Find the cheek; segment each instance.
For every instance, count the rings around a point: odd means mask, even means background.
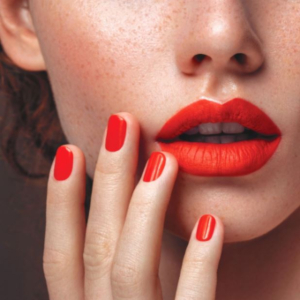
[[[156,77],[155,70],[160,71],[162,67],[156,69],[153,64],[162,66],[165,59],[164,50],[167,43],[163,33],[167,31],[167,24],[160,24],[163,18],[159,17],[161,9],[152,10],[144,19],[140,10],[128,9],[118,7],[119,1],[98,1],[102,3],[95,6],[95,1],[91,0],[87,3],[79,0],[73,2],[66,0],[51,3],[46,0],[33,0],[34,23],[41,46],[53,92],[62,128],[69,142],[79,146],[86,155],[88,172],[91,177],[101,142],[101,138],[110,114],[121,111],[128,111],[147,123],[145,116],[150,118],[149,113],[149,107],[157,92],[159,85],[155,80],[160,79],[161,75]],[[153,94],[153,86],[157,88]]]
[[[147,83],[146,77],[156,78],[148,72],[149,60],[159,61],[158,54],[161,49],[161,36],[154,33],[150,36],[149,31],[158,21],[148,17],[148,21],[138,23],[134,10],[127,16],[120,8],[116,10],[116,4],[107,7],[102,3],[101,14],[99,6],[92,14],[92,8],[82,3],[70,6],[70,9],[62,9],[63,3],[60,7],[53,6],[37,8],[37,18],[36,22],[40,24],[38,33],[46,63],[49,76],[58,106],[58,110],[62,111],[64,106],[71,110],[74,117],[77,111],[79,119],[83,110],[99,122],[103,116],[107,117],[111,112],[119,110],[125,106],[130,109],[132,104],[139,105],[140,95],[146,96],[147,91],[144,87]],[[62,13],[68,10],[68,14]],[[43,13],[47,9],[47,14]],[[150,39],[145,39],[146,35]]]
[[[163,31],[157,32],[156,27],[161,28],[162,19],[157,16],[157,9],[149,13],[156,17],[147,16],[146,22],[140,13],[131,8],[124,11],[125,7],[120,6],[121,1],[117,1],[113,4],[105,3],[98,5],[94,4],[95,8],[77,1],[79,5],[72,5],[69,10],[61,9],[65,4],[57,7],[53,4],[52,12],[39,16],[41,24],[51,24],[48,29],[39,27],[40,31],[40,37],[48,71],[53,83],[54,87],[59,86],[69,91],[75,87],[77,92],[82,93],[84,97],[93,95],[90,99],[97,97],[96,101],[108,102],[107,99],[113,102],[115,98],[120,102],[125,101],[123,95],[132,96],[134,90],[143,84],[150,75],[148,68],[162,59],[164,46],[163,41],[168,44],[163,36]],[[68,14],[62,13],[67,10]]]
[[[132,8],[126,12],[115,4],[103,3],[93,10],[88,4],[72,5],[67,9],[65,1],[60,5],[54,4],[48,7],[38,4],[35,10],[39,38],[53,92],[62,127],[69,142],[77,145],[87,154],[87,164],[90,171],[95,164],[107,120],[112,113],[123,111],[128,111],[147,123],[154,116],[149,116],[149,108],[153,102],[159,86],[163,84],[161,80],[162,67],[165,63],[168,40],[165,35],[167,30],[162,31],[162,24],[167,18],[159,17],[161,9],[157,7],[151,9],[146,21],[141,21],[141,11],[136,11]],[[157,113],[154,108],[153,115]],[[173,65],[169,62],[169,68]],[[155,85],[156,90],[152,91]]]

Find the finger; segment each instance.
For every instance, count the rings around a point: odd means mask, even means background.
[[[148,161],[142,176],[132,196],[123,230],[116,251],[111,276],[113,296],[113,300],[126,299],[138,300],[143,299],[155,300],[162,299],[162,293],[158,275],[159,271],[159,264],[165,215],[178,170],[178,166],[177,161],[174,156],[166,152],[154,152]],[[144,181],[145,179],[153,181]]]
[[[83,299],[83,261],[82,256],[85,231],[85,213],[84,209],[85,191],[85,158],[83,153],[78,147],[71,145],[65,145],[58,148],[56,155],[51,167],[48,182],[47,190],[46,213],[46,227],[43,260],[43,267],[49,294],[51,300],[66,299]]]
[[[217,271],[223,245],[224,233],[224,229],[222,221],[218,217],[210,215],[204,215],[198,221],[193,230],[191,236],[188,246],[185,253],[176,293],[175,300],[181,300],[185,299],[194,300],[215,300],[215,296],[217,283]],[[204,241],[196,239],[201,237]],[[198,223],[200,225],[198,231]]]
[[[109,119],[108,125],[105,131],[95,170],[90,210],[87,227],[84,252],[85,278],[85,299],[103,299],[112,300],[110,278],[111,267],[116,245],[124,223],[128,207],[135,184],[135,176],[138,158],[140,128],[138,122],[134,116],[128,113],[124,112],[115,114],[122,118],[118,124],[119,119],[115,116]],[[123,142],[123,146],[117,151],[110,151],[117,149],[112,149],[109,141],[116,143],[120,137]]]

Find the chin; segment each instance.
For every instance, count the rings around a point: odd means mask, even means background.
[[[191,208],[178,207],[169,205],[166,215],[164,226],[164,230],[173,235],[187,242],[190,240],[191,233],[199,217],[203,214],[210,213],[217,216],[222,220],[224,227],[224,244],[244,242],[258,242],[261,240],[269,238],[285,224],[285,222],[289,222],[290,213],[280,215],[280,218],[275,215],[276,211],[259,211],[254,208],[252,212],[248,212],[248,214],[237,213],[236,209],[229,210],[227,208],[221,212],[213,209],[202,211]]]

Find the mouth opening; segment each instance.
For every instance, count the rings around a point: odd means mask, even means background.
[[[235,143],[247,140],[260,139],[266,140],[267,141],[271,141],[278,137],[278,135],[264,135],[254,131],[248,128],[245,128],[244,132],[236,134],[232,133],[228,134],[229,133],[224,133],[208,135],[204,135],[199,133],[191,135],[186,134],[184,133],[171,140],[158,140],[161,142],[166,143],[170,143],[178,141],[185,141],[193,143],[193,142],[204,143],[224,144],[231,143]]]

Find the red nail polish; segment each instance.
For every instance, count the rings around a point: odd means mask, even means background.
[[[72,171],[73,165],[73,154],[71,150],[68,147],[64,146],[60,146],[57,150],[55,160],[54,175],[55,179],[60,181],[63,180],[67,179],[70,175]]]
[[[147,182],[156,180],[162,173],[165,166],[166,160],[166,158],[164,154],[160,152],[153,152],[151,155],[147,165],[147,168],[144,175],[143,180],[143,181]]]
[[[125,139],[127,124],[125,119],[117,115],[111,115],[109,119],[107,128],[106,145],[105,143],[106,150],[113,152],[117,151],[122,148]]]
[[[199,221],[196,236],[197,240],[202,241],[206,241],[210,240],[213,234],[215,228],[216,222],[215,218],[211,215],[203,215]]]

